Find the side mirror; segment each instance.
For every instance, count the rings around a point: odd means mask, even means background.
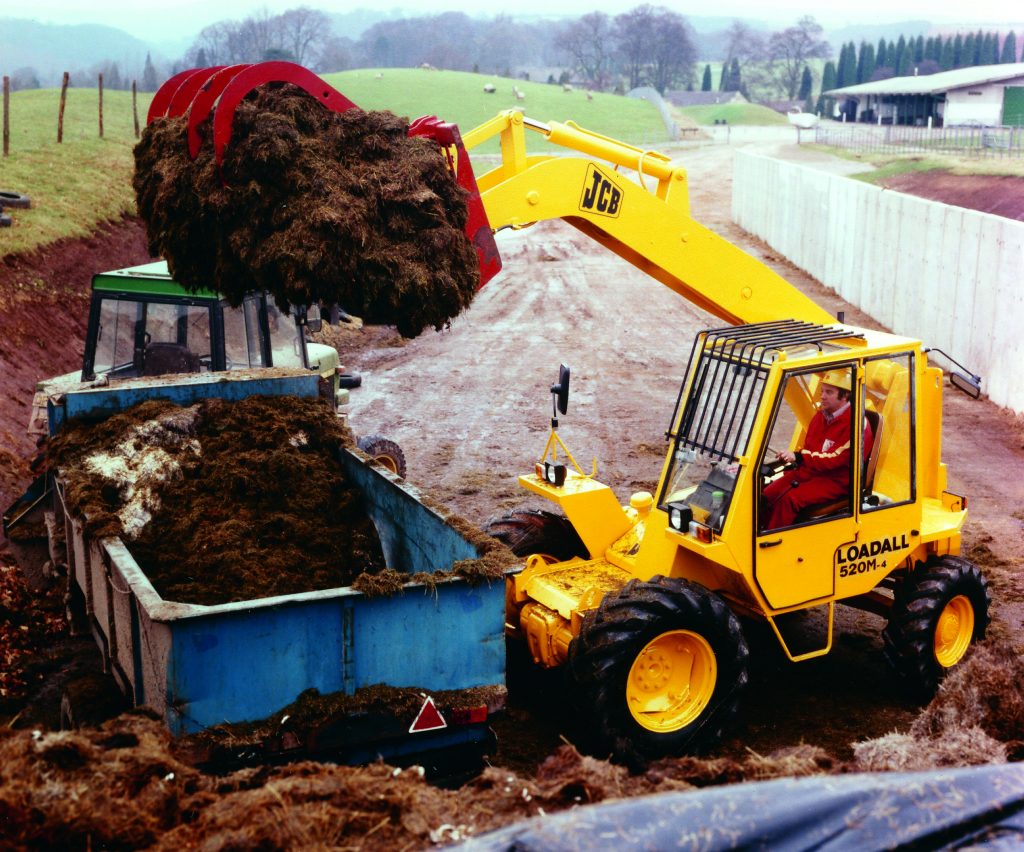
[[[551,392],[554,397],[553,403],[557,406],[557,411],[564,415],[567,413],[571,370],[566,364],[560,365],[558,383],[551,386]]]
[[[978,399],[981,395],[980,378],[975,376],[955,371],[951,371],[949,375],[951,384],[955,387],[974,399]]]
[[[319,332],[322,327],[322,320],[319,305],[314,305],[307,306],[297,306],[295,310],[296,321],[301,326],[305,326],[311,332]]]

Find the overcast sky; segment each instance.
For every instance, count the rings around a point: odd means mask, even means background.
[[[376,3],[357,0],[293,0],[284,2],[249,0],[105,0],[31,0],[24,4],[3,3],[0,16],[30,17],[42,22],[71,24],[94,23],[116,26],[147,41],[163,41],[189,37],[216,20],[242,18],[264,8],[274,13],[301,5],[342,13],[362,7],[376,7]],[[926,19],[943,24],[960,23],[968,27],[995,27],[1008,22],[1008,15],[1019,21],[1024,15],[1009,13],[1017,5],[1011,0],[849,0],[774,0],[769,5],[762,0],[718,0],[713,4],[650,1],[652,5],[663,5],[685,16],[704,15],[727,16],[789,22],[811,11],[825,27],[836,28],[852,23],[879,23]],[[393,4],[407,14],[430,14],[457,9],[471,14],[489,16],[500,13],[540,15],[577,15],[598,9],[613,14],[638,6],[645,0],[561,0],[556,5],[547,0],[520,0],[513,4],[490,5],[466,0],[406,0]]]

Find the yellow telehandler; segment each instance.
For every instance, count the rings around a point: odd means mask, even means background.
[[[570,372],[564,367],[553,391],[552,434],[534,470],[518,480],[527,491],[553,502],[561,512],[518,511],[490,523],[488,530],[526,560],[524,569],[508,583],[506,624],[510,635],[525,640],[535,663],[545,667],[567,666],[575,694],[603,748],[626,762],[703,749],[714,743],[737,710],[748,675],[748,651],[739,616],[766,620],[788,658],[796,663],[830,652],[836,602],[886,616],[885,654],[918,691],[928,694],[986,630],[990,597],[986,580],[976,566],[959,556],[967,498],[948,492],[941,454],[942,370],[930,365],[920,341],[841,324],[768,268],[690,218],[685,171],[665,158],[566,124],[541,124],[511,111],[464,135],[467,150],[496,135],[501,139],[502,164],[477,180],[491,228],[518,227],[560,217],[729,325],[702,331],[695,340],[668,432],[668,450],[655,494],[638,492],[622,507],[610,488],[580,468],[557,433],[557,414],[566,412]],[[782,615],[812,608],[825,613],[828,629],[820,647],[796,650]],[[549,142],[585,156],[527,155],[524,131],[537,131]],[[842,413],[821,444],[818,404],[826,396],[838,398]],[[952,383],[977,397],[980,377],[953,371]],[[814,477],[827,462],[826,485]]]

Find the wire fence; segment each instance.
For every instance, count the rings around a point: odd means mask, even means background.
[[[874,153],[896,154],[905,153],[943,153],[969,157],[1024,157],[1024,128],[1004,126],[995,127],[957,126],[935,128],[886,125],[882,126],[856,125],[834,127],[819,125],[815,130],[815,142],[818,144]]]

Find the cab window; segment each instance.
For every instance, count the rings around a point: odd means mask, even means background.
[[[856,386],[854,365],[837,365],[826,370],[788,375],[783,382],[761,467],[761,487],[758,516],[761,531],[765,532],[851,515],[855,458],[867,458],[872,438],[871,426],[865,422],[861,435],[853,427],[856,405],[852,389]]]
[[[916,449],[914,441],[914,359],[913,352],[899,355],[867,360],[865,364],[862,405],[867,417],[876,421],[877,444],[870,460],[862,496],[861,511],[868,512],[915,501],[915,477]]]

